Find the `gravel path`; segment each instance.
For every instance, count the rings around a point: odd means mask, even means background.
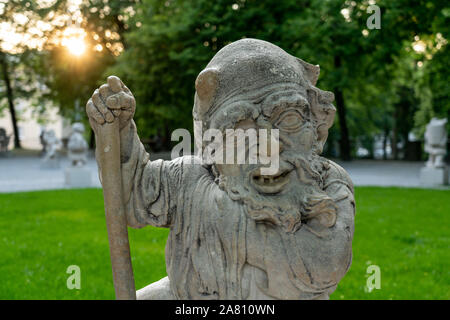
[[[66,188],[64,178],[64,169],[69,166],[69,162],[67,158],[61,158],[59,169],[40,169],[41,159],[37,157],[27,156],[12,156],[8,157],[0,157],[0,193],[37,190],[54,189],[62,189]],[[355,185],[390,186],[413,187],[420,187],[419,176],[420,169],[424,164],[420,162],[384,161],[362,160],[347,162],[337,162],[348,171]],[[97,166],[94,158],[90,156],[87,167],[92,173],[92,187],[101,187],[98,177]],[[168,154],[154,154],[152,158],[163,158],[167,159]]]

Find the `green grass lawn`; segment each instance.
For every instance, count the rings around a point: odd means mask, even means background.
[[[0,299],[114,299],[106,229],[103,210],[103,199],[101,189],[48,191],[8,194],[0,194]],[[331,299],[450,299],[450,191],[443,190],[361,187],[356,189],[357,210],[355,235],[353,243],[353,262],[349,272],[340,283]],[[165,276],[164,248],[168,230],[149,227],[139,230],[130,229],[130,238],[136,286],[140,288]],[[366,270],[369,265],[379,265],[381,272],[381,289],[365,290],[367,275]],[[81,270],[81,290],[68,290],[66,284],[69,275],[66,271],[69,265],[78,265]]]

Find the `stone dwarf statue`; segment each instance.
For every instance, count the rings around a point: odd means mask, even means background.
[[[88,145],[83,136],[84,131],[85,129],[83,123],[74,123],[72,126],[72,133],[69,139],[68,144],[68,156],[73,166],[77,166],[79,167],[83,166],[87,163],[87,159]]]
[[[197,142],[201,140],[202,131],[212,128],[221,130],[237,128],[279,128],[279,171],[270,177],[261,177],[261,164],[204,164],[199,156],[183,156],[170,161],[151,161],[139,139],[134,121],[135,101],[130,90],[115,77],[95,91],[87,106],[90,122],[97,135],[99,124],[120,120],[122,185],[124,202],[129,226],[139,228],[148,225],[169,228],[170,232],[166,246],[166,263],[167,277],[138,291],[137,299],[327,299],[351,265],[355,207],[352,182],[346,172],[338,165],[319,156],[334,118],[333,94],[314,87],[319,75],[319,68],[294,57],[271,43],[254,39],[245,39],[231,43],[218,52],[197,78],[193,114],[196,121],[195,138]]]
[[[447,119],[442,119],[432,118],[430,122],[426,127],[425,138],[425,151],[429,154],[429,158],[426,164],[427,167],[432,168],[441,168],[445,167],[445,163],[443,160],[446,154],[447,144],[447,128],[446,130]]]
[[[43,159],[43,162],[48,162],[51,160],[56,160],[58,157],[58,150],[60,150],[61,146],[61,141],[57,138],[55,133],[53,129],[49,129],[51,130],[46,130],[43,135],[43,140],[45,144],[45,148],[46,152]]]

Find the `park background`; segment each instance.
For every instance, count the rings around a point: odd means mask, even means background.
[[[448,50],[450,7],[447,1],[399,0],[395,1],[279,0],[185,0],[102,0],[42,1],[0,0],[0,127],[6,127],[10,140],[7,151],[0,159],[0,299],[110,299],[114,297],[101,189],[19,192],[13,185],[21,173],[8,170],[21,160],[29,168],[40,158],[39,134],[42,127],[55,128],[60,138],[67,139],[71,122],[82,121],[89,128],[83,107],[94,91],[111,74],[119,76],[135,95],[137,106],[135,118],[141,139],[148,151],[157,156],[171,149],[170,135],[177,127],[192,130],[192,111],[195,78],[217,51],[227,44],[244,37],[268,40],[307,62],[322,66],[318,87],[335,92],[337,113],[323,154],[349,166],[362,163],[363,171],[375,177],[384,164],[416,172],[427,158],[423,150],[423,136],[426,125],[432,117],[450,118],[449,77],[450,58]],[[362,186],[356,185],[357,210],[352,268],[339,285],[331,299],[450,299],[450,192],[448,188],[436,189]],[[164,251],[167,229],[129,230],[137,289],[165,276]],[[71,265],[81,266],[81,290],[68,290],[66,268]],[[367,290],[367,268],[377,264],[381,271],[381,289]],[[366,12],[371,4],[380,7],[380,29],[371,29],[368,20],[374,12]],[[33,189],[55,189],[48,173],[47,181],[36,178]],[[95,144],[92,132],[87,129],[86,138],[92,149]],[[30,181],[36,177],[22,168]],[[380,174],[377,185],[387,185]]]

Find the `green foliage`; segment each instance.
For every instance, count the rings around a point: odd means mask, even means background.
[[[94,91],[98,86],[99,81],[102,80],[101,76],[105,69],[114,62],[114,57],[108,52],[92,52],[88,55],[80,57],[74,57],[69,54],[65,48],[59,47],[55,47],[52,49],[44,52],[39,70],[42,77],[43,81],[48,89],[45,94],[46,98],[54,102],[59,108],[61,114],[68,118],[75,118],[76,112],[84,116],[84,106]],[[75,110],[75,104],[78,99],[80,106],[79,110]]]
[[[36,108],[36,114],[43,114],[48,100],[59,107],[63,115],[73,119],[76,99],[83,106],[95,88],[105,81],[106,76],[113,74],[119,75],[135,94],[138,105],[135,119],[142,139],[158,136],[168,145],[171,131],[180,127],[191,129],[195,78],[217,51],[230,42],[247,37],[258,38],[272,42],[292,54],[321,67],[322,71],[318,86],[335,92],[341,99],[336,123],[329,134],[329,146],[346,139],[346,126],[353,148],[363,143],[369,150],[376,134],[397,140],[405,140],[413,127],[420,136],[431,116],[449,117],[449,61],[448,46],[450,9],[446,1],[416,0],[379,0],[375,2],[381,9],[381,29],[369,30],[366,23],[370,15],[366,10],[373,1],[311,0],[219,0],[215,1],[201,0],[86,0],[81,3],[82,20],[80,25],[87,33],[88,53],[78,60],[68,56],[64,49],[49,40],[67,25],[57,26],[42,35],[49,39],[41,52],[26,49],[26,44],[21,45],[20,54],[27,52],[30,58],[21,59],[21,64],[29,66],[26,81],[44,83],[46,90],[34,90],[38,95],[17,92],[17,97],[32,97],[40,103],[29,103]],[[2,20],[13,21],[13,12],[22,12],[30,19],[25,25],[15,24],[16,29],[25,33],[37,20],[51,21],[66,13],[68,2],[58,0],[51,6],[41,7],[33,1],[15,0],[3,5]],[[425,52],[417,52],[411,48],[418,39],[426,45]],[[18,84],[16,90],[26,87]]]
[[[39,78],[35,71],[35,64],[39,57],[39,53],[35,50],[28,50],[21,53],[14,53],[0,52],[0,61],[2,62],[0,66],[0,72],[3,76],[3,70],[5,67],[13,92],[13,104],[16,104],[19,100],[26,101],[30,107],[37,107],[44,101],[39,84]],[[8,107],[8,98],[6,89],[6,82],[4,77],[0,77],[0,83],[1,87],[0,92],[0,112]],[[18,120],[20,120],[20,114],[18,111],[17,114]]]
[[[2,37],[0,37],[0,69],[1,73],[0,82],[0,115],[9,104],[10,112],[15,113],[18,118],[15,120],[20,120],[20,114],[16,114],[15,106],[16,102],[20,99],[27,101],[29,106],[38,110],[36,113],[38,117],[43,115],[42,107],[47,101],[42,94],[41,78],[36,71],[39,65],[41,54],[33,43],[46,36],[46,32],[41,30],[36,32],[36,22],[47,22],[46,16],[61,5],[61,1],[56,1],[49,6],[43,7],[32,1],[20,0],[11,0],[9,1],[0,1],[0,20],[2,23]],[[12,90],[8,95],[7,82]]]
[[[192,128],[191,110],[193,101],[195,78],[217,51],[228,43],[247,37],[258,38],[272,42],[284,48],[288,51],[308,59],[314,63],[326,63],[326,59],[334,61],[327,52],[328,48],[317,47],[316,40],[333,28],[333,21],[329,21],[328,27],[321,30],[314,30],[322,25],[322,20],[313,20],[321,14],[316,9],[324,7],[314,3],[315,8],[310,8],[311,1],[229,1],[164,1],[146,0],[136,7],[137,14],[133,17],[134,24],[140,25],[126,35],[128,49],[120,56],[116,65],[107,72],[116,74],[125,80],[136,96],[138,104],[136,116],[140,133],[146,136],[154,134],[165,135],[177,127]],[[341,5],[334,1],[332,10],[340,23],[345,23],[339,12]],[[347,35],[347,39],[352,39],[352,35]],[[327,53],[321,57],[320,52]],[[327,42],[332,47],[332,41]],[[330,78],[337,79],[338,75]]]
[[[11,24],[11,29],[17,33],[30,34],[42,44],[38,48],[30,47],[30,43],[26,41],[19,42],[16,46],[0,54],[7,56],[9,65],[8,70],[13,86],[15,98],[29,100],[29,104],[38,118],[44,116],[48,106],[52,104],[57,106],[63,116],[73,119],[77,116],[84,115],[83,109],[86,102],[102,80],[102,75],[107,67],[114,63],[116,57],[123,49],[123,34],[127,28],[125,21],[131,13],[130,9],[138,0],[122,1],[98,1],[94,0],[83,2],[80,9],[83,14],[81,23],[69,19],[62,24],[55,22],[67,13],[69,3],[65,1],[55,1],[50,5],[44,6],[32,1],[15,0],[4,3],[0,2],[1,21]],[[87,53],[80,57],[76,57],[67,52],[66,48],[60,45],[61,33],[67,26],[78,23],[79,27],[83,28],[86,32]],[[0,90],[0,110],[5,107],[6,102],[4,90]],[[50,23],[50,28],[40,29],[35,27],[40,22]],[[22,23],[15,18],[20,13],[26,17],[26,22]],[[102,51],[94,50],[96,45],[101,45]],[[75,110],[77,100],[81,108]],[[3,44],[3,39],[0,39],[0,48]]]
[[[418,71],[416,86],[416,94],[420,102],[420,107],[415,116],[415,123],[419,136],[424,133],[425,127],[432,117],[445,118],[450,119],[450,77],[448,73],[450,66],[450,55],[448,45],[445,45],[443,49],[437,52],[429,61],[425,60],[420,71]],[[450,126],[447,131],[450,133]]]
[[[102,191],[97,189],[79,190],[45,191],[24,193],[0,194],[0,249],[3,258],[0,262],[0,299],[114,299],[106,226],[104,218]],[[356,187],[356,223],[353,244],[353,261],[350,270],[340,283],[331,299],[450,299],[449,246],[449,225],[450,199],[448,190],[435,190],[392,188]],[[164,251],[168,230],[147,227],[139,230],[129,229],[133,267],[135,272],[136,287],[140,288],[165,276]],[[381,290],[365,291],[367,274],[366,269],[371,263],[381,267]],[[81,269],[81,290],[69,290],[66,286],[67,277],[66,270],[69,265],[78,265]]]
[[[119,1],[107,0],[88,0],[81,3],[81,10],[85,21],[83,26],[92,42],[95,42],[100,44],[113,54],[117,54],[121,52],[126,45],[124,42],[123,35],[129,28],[128,22],[130,17],[134,15],[134,6],[141,1],[139,0],[123,0]]]
[[[253,37],[273,42],[292,54],[312,63],[321,65],[320,87],[329,90],[342,92],[348,110],[346,116],[349,127],[350,135],[370,142],[375,134],[389,134],[395,127],[402,135],[413,126],[413,116],[424,98],[425,88],[419,95],[411,82],[412,71],[401,60],[411,61],[414,52],[406,52],[405,48],[410,47],[415,35],[433,35],[447,27],[442,17],[446,3],[440,2],[405,0],[401,1],[376,1],[381,8],[382,29],[368,30],[366,26],[368,1],[294,1],[290,0],[272,1],[209,1],[203,0],[189,1],[177,0],[169,1],[145,0],[136,6],[136,14],[130,20],[130,31],[126,33],[127,49],[107,74],[117,74],[126,82],[135,94],[138,104],[136,117],[140,134],[145,137],[156,134],[166,136],[177,127],[192,128],[191,110],[193,101],[195,77],[218,50],[228,43],[246,37]],[[433,104],[445,99],[446,79],[433,79]],[[330,131],[330,139],[341,140],[340,122]],[[433,69],[445,78],[444,64],[436,64]],[[435,55],[448,57],[442,50]],[[340,12],[344,9],[349,11],[346,17]],[[423,126],[423,122],[417,122],[417,126]]]
[[[72,119],[81,114],[84,116],[84,106],[96,88],[105,80],[102,76],[106,69],[114,63],[116,57],[123,49],[123,34],[128,27],[125,22],[129,16],[130,9],[138,1],[104,1],[90,0],[82,3],[80,8],[83,18],[79,26],[85,30],[87,36],[84,40],[87,44],[88,52],[79,57],[73,56],[63,47],[49,43],[46,48],[40,71],[46,85],[49,89],[46,97],[50,99],[59,106],[61,115]],[[80,107],[77,111],[75,106],[78,101]],[[95,48],[100,45],[100,51]],[[59,12],[54,15],[62,14]]]

